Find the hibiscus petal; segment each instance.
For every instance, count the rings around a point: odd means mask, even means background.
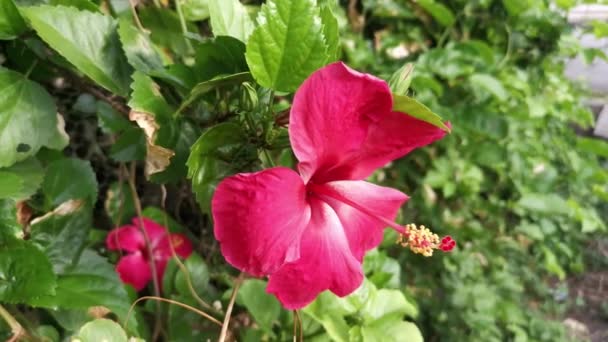
[[[152,278],[152,274],[150,270],[150,267],[139,251],[122,257],[117,264],[116,270],[123,282],[131,285],[138,291],[142,290]]]
[[[167,235],[167,230],[165,227],[150,219],[145,217],[142,218],[144,228],[147,234],[151,244],[153,247],[157,245],[161,239]],[[135,226],[139,226],[139,218],[135,217],[132,221]]]
[[[340,179],[365,179],[377,169],[396,159],[404,156],[415,149],[429,144],[444,137],[446,132],[438,127],[400,112],[390,112],[381,119],[370,126],[368,136],[358,153],[354,154],[341,166],[334,170],[334,175]]]
[[[237,268],[255,276],[262,276],[273,272],[286,262],[299,258],[299,240],[310,218],[310,208],[306,201],[306,191],[301,178],[294,170],[278,167],[255,173],[241,174],[226,178],[217,187],[212,202],[215,238],[219,241],[222,253],[228,262]]]
[[[408,198],[404,193],[391,188],[378,186],[364,181],[335,181],[321,185],[328,191],[334,192],[339,197],[343,197],[365,208],[375,215],[393,222],[399,209]],[[383,222],[337,199],[336,198],[322,198],[335,210],[344,228],[352,253],[361,262],[365,252],[379,245],[383,238],[383,229],[387,226]]]
[[[108,235],[106,239],[106,245],[108,249],[113,250],[122,250],[130,252],[135,252],[141,249],[145,246],[145,241],[143,235],[139,229],[135,226],[130,225],[126,225],[117,228],[111,231]]]
[[[313,177],[319,182],[341,179],[332,176],[331,168],[343,164],[346,158],[358,151],[366,138],[371,124],[390,112],[392,107],[392,98],[388,85],[382,80],[370,75],[360,73],[349,68],[340,61],[329,65],[315,72],[304,82],[295,95],[290,115],[289,135],[294,152],[300,162],[299,169],[305,181]]]
[[[171,233],[163,236],[155,247],[154,250],[155,258],[164,258],[169,259],[173,256],[171,244],[173,247],[173,249],[178,256],[185,259],[192,253],[193,249],[192,244],[188,238],[182,234]]]
[[[270,276],[267,291],[275,295],[286,309],[299,309],[313,301],[319,293],[328,289],[337,295],[342,297],[351,293],[359,287],[363,279],[363,274],[361,264],[352,254],[342,225],[336,213],[327,203],[315,198],[311,198],[310,202],[312,214],[311,220],[302,237],[300,259],[286,264]]]

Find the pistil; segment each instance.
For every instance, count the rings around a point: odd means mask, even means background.
[[[456,246],[456,242],[449,236],[445,236],[440,241],[439,236],[423,225],[417,228],[416,224],[409,224],[402,226],[386,218],[379,215],[365,207],[347,198],[338,192],[328,187],[312,183],[308,183],[307,187],[310,192],[320,197],[328,197],[341,202],[353,208],[378,220],[394,230],[399,234],[397,243],[404,247],[408,247],[412,252],[423,255],[428,257],[432,256],[434,250],[439,249],[445,252],[449,252]]]

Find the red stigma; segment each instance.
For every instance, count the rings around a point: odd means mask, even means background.
[[[456,241],[451,238],[453,237],[449,236],[446,236],[442,238],[439,248],[444,252],[449,252],[453,250],[456,245]]]

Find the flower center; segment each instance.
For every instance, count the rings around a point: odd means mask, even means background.
[[[402,226],[388,219],[377,214],[371,210],[351,200],[334,190],[328,187],[319,185],[310,182],[307,186],[309,194],[314,194],[335,199],[376,219],[390,227],[398,233],[399,237],[397,243],[403,247],[407,247],[415,253],[430,257],[435,249],[439,249],[445,252],[453,250],[456,245],[456,241],[451,238],[451,236],[446,236],[441,239],[429,229],[423,225],[417,228],[416,224],[409,224]]]

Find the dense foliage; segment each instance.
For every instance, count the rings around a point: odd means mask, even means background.
[[[442,341],[556,341],[568,339],[559,320],[571,303],[566,281],[569,275],[607,264],[592,251],[608,227],[608,143],[578,134],[593,125],[593,115],[581,102],[587,93],[564,78],[564,60],[582,51],[589,59],[605,57],[599,51],[581,49],[565,21],[565,11],[577,1],[481,0],[364,0],[360,1],[270,0],[263,6],[260,1],[215,0],[155,1],[134,4],[124,0],[0,0],[0,318],[0,338],[19,337],[28,340],[126,341],[129,335],[149,340],[192,341],[218,338],[234,285],[241,282],[227,337],[245,341],[292,340],[295,332],[312,341]],[[342,300],[327,292],[296,315],[265,292],[266,279],[243,278],[225,262],[214,239],[209,205],[217,183],[230,174],[279,165],[295,167],[286,129],[293,92],[314,71],[335,60],[390,81],[392,92],[410,95],[452,123],[452,133],[438,143],[409,155],[371,176],[375,183],[392,186],[412,196],[398,221],[425,224],[441,234],[451,234],[460,243],[454,252],[426,258],[397,247],[395,233],[387,231],[383,245],[364,257],[365,282],[359,290]],[[108,231],[144,216],[191,240],[195,251],[185,260],[171,259],[161,279],[138,292],[121,282],[113,266],[125,255],[105,248]],[[442,126],[440,119],[411,99],[424,118]],[[177,304],[178,302],[206,312],[211,319]],[[595,26],[598,36],[607,32],[601,23]],[[174,303],[162,302],[142,296],[162,297]]]

